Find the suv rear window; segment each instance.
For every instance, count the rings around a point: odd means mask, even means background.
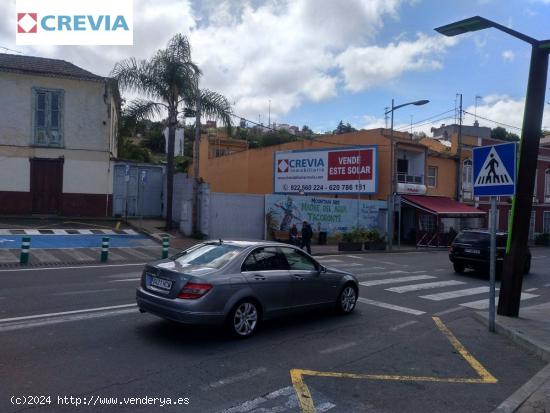
[[[475,245],[483,247],[490,247],[490,233],[474,232],[462,232],[455,238],[454,242],[464,244]],[[496,243],[497,247],[506,247],[507,237],[504,235],[497,235],[496,239]]]

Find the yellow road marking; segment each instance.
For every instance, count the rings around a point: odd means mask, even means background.
[[[466,349],[442,321],[439,317],[432,317],[437,327],[445,336],[457,351],[475,371],[479,377],[475,378],[453,377],[415,376],[400,375],[366,374],[328,372],[300,369],[293,369],[290,371],[291,379],[301,407],[302,413],[315,413],[316,411],[313,399],[310,391],[304,380],[304,376],[357,379],[376,380],[414,382],[462,383],[469,384],[493,384],[499,381],[470,353]]]
[[[466,349],[461,343],[441,320],[439,317],[432,317],[436,325],[439,329],[444,334],[454,347],[459,353],[468,363],[484,381],[484,383],[495,383],[498,381],[492,374],[488,372],[478,360],[470,353]]]

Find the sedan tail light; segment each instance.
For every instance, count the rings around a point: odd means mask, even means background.
[[[205,295],[209,291],[214,287],[210,284],[187,283],[181,291],[178,296],[178,298],[185,299],[197,299]]]

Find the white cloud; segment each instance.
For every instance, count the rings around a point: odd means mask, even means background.
[[[376,46],[360,47],[351,47],[338,56],[337,61],[343,73],[346,88],[351,91],[356,92],[376,86],[380,86],[389,80],[399,77],[403,72],[410,71],[433,70],[442,68],[441,57],[448,48],[457,42],[456,38],[438,37],[430,37],[419,33],[415,41],[401,41],[397,44],[391,43],[385,47]]]
[[[510,51],[509,49],[502,52],[502,58],[506,61],[513,61],[515,58],[515,54],[511,49]]]
[[[480,125],[493,128],[500,125],[492,121],[500,122],[503,127],[514,133],[519,134],[520,130],[504,126],[508,125],[520,128],[522,125],[525,102],[524,98],[515,98],[505,95],[495,95],[484,96],[481,104],[477,106],[477,112],[475,106],[468,106],[465,110],[471,114],[477,114]],[[546,129],[550,128],[550,105],[545,103],[543,121],[543,128]],[[474,121],[473,115],[466,114],[465,120],[470,124]],[[491,121],[485,120],[490,119]]]
[[[204,72],[202,86],[225,94],[235,105],[235,113],[257,120],[259,113],[266,115],[270,99],[272,119],[277,120],[306,101],[320,102],[335,97],[341,87],[357,92],[396,78],[408,71],[440,69],[442,54],[457,40],[441,37],[430,37],[420,34],[412,40],[402,37],[397,41],[384,46],[377,45],[375,40],[386,22],[399,20],[399,7],[405,2],[414,6],[415,0],[346,0],[345,4],[331,0],[250,0],[241,2],[232,0],[204,0],[193,3],[189,0],[135,0],[134,14],[135,20],[134,46],[61,47],[27,46],[14,46],[15,13],[13,1],[0,2],[0,14],[11,17],[0,28],[0,45],[20,50],[26,54],[65,59],[100,75],[108,75],[116,62],[127,57],[147,58],[160,48],[177,32],[189,35],[194,59]]]

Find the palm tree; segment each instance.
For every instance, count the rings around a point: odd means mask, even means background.
[[[121,88],[145,96],[131,102],[128,106],[126,113],[136,119],[143,119],[168,114],[167,192],[166,219],[166,230],[172,229],[172,212],[173,190],[175,133],[178,122],[178,116],[190,109],[195,111],[197,118],[197,133],[194,154],[198,153],[198,148],[200,140],[200,119],[201,113],[207,116],[220,118],[224,124],[230,127],[231,123],[231,108],[229,102],[224,96],[212,91],[199,89],[200,69],[191,59],[191,49],[188,39],[183,34],[176,34],[168,43],[166,49],[158,50],[151,59],[138,61],[134,58],[125,59],[116,64],[111,74],[118,82]],[[194,200],[198,189],[198,171],[194,175],[195,182],[194,189]],[[195,218],[197,205],[193,204],[193,214]],[[193,225],[195,231],[197,226],[195,221]],[[198,166],[198,157],[194,163]]]

